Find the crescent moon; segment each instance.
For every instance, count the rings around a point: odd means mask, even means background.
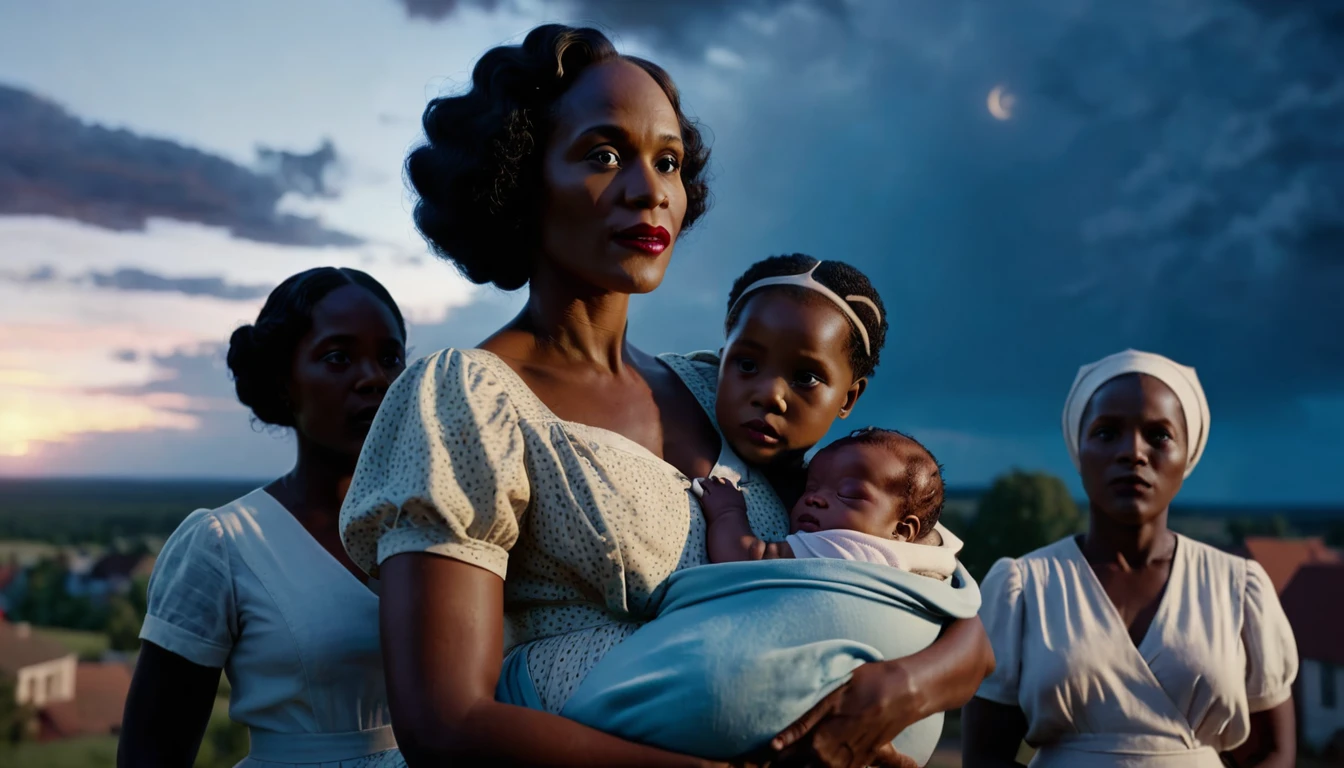
[[[987,108],[991,115],[999,121],[1009,120],[1012,116],[1012,109],[1016,98],[1010,94],[1006,93],[1004,86],[998,85],[991,90],[987,98]]]

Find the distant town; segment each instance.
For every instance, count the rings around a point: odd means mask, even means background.
[[[262,483],[249,481],[0,480],[0,763],[18,765],[104,766],[114,764],[116,743],[146,607],[146,591],[157,551],[183,517],[196,508],[221,506]],[[1295,631],[1302,662],[1296,689],[1300,741],[1305,754],[1344,760],[1344,611],[1322,610],[1322,596],[1344,594],[1344,509],[1173,508],[1171,526],[1184,534],[1261,562],[1272,579]],[[1016,471],[999,481],[1025,509],[986,509],[1004,496],[975,489],[950,493],[943,517],[948,528],[967,532],[966,564],[977,577],[999,556],[1020,554],[1082,527],[1083,514],[1055,477]],[[247,753],[247,731],[228,720],[226,680],[196,765],[200,768],[230,767]],[[957,766],[958,719],[949,716],[944,745],[930,766]],[[991,552],[974,548],[985,541],[995,542]]]

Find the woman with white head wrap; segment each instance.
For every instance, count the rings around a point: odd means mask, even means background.
[[[1218,768],[1228,759],[1238,766],[1293,766],[1295,730],[1290,688],[1297,672],[1296,644],[1272,583],[1260,565],[1176,534],[1166,526],[1170,503],[1203,454],[1210,427],[1209,406],[1194,369],[1152,353],[1126,350],[1080,368],[1066,401],[1062,421],[1065,442],[1088,495],[1090,526],[1086,535],[1072,536],[1016,559],[1001,558],[984,578],[981,615],[996,653],[997,668],[964,711],[964,766],[1010,766],[1023,740],[1036,749],[1032,766]]]

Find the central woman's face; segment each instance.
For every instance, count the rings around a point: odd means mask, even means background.
[[[1083,484],[1093,510],[1124,524],[1137,525],[1154,520],[1167,509],[1182,485],[1187,464],[1188,441],[1182,404],[1171,389],[1158,379],[1142,374],[1128,374],[1112,379],[1094,393],[1085,411],[1081,426],[1079,459]]]
[[[556,106],[555,123],[544,159],[543,258],[555,267],[599,289],[623,293],[644,293],[654,290],[663,279],[687,209],[687,197],[680,173],[684,150],[677,114],[663,90],[647,72],[631,62],[615,61],[586,69]]]

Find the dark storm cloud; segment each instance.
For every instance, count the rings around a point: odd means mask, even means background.
[[[638,33],[665,47],[673,47],[694,55],[703,54],[705,42],[727,22],[772,15],[784,9],[794,9],[820,12],[836,18],[843,18],[847,0],[678,0],[674,2],[632,2],[628,0],[571,0],[548,3],[545,7],[549,12],[562,13],[569,24],[597,23],[616,33],[629,32]],[[410,17],[440,22],[465,9],[492,11],[520,6],[513,0],[397,0]]]
[[[232,283],[217,276],[169,277],[134,268],[123,268],[110,271],[90,271],[81,275],[63,276],[51,265],[45,265],[26,273],[0,271],[0,281],[24,284],[48,284],[59,283],[91,285],[98,288],[115,291],[136,291],[178,293],[190,296],[209,296],[228,300],[243,301],[264,297],[270,292],[270,286]]]
[[[551,6],[567,20],[595,20],[619,34],[672,25],[648,37],[676,74],[689,107],[713,130],[716,205],[699,231],[680,243],[665,287],[632,305],[635,340],[655,350],[717,347],[727,286],[750,262],[773,253],[799,251],[852,262],[870,273],[888,301],[893,329],[864,416],[1011,433],[1051,425],[1078,365],[1130,345],[1164,353],[1197,367],[1220,416],[1300,424],[1306,398],[1344,394],[1344,204],[1344,15],[1341,3],[1270,4],[1231,0],[1060,3],[1044,0],[913,4],[858,0],[829,4],[583,3]],[[986,112],[985,95],[1000,82],[1018,97],[1012,120],[997,122]],[[724,48],[744,65],[738,69],[705,64],[708,48]],[[441,16],[465,4],[438,3]]]
[[[270,292],[271,287],[267,285],[246,285],[230,283],[219,277],[195,277],[175,278],[163,276],[133,268],[124,268],[109,272],[90,272],[87,279],[96,287],[123,291],[170,292],[193,296],[209,296],[231,300],[247,300],[264,297]]]
[[[338,169],[338,157],[333,143],[326,139],[316,151],[306,154],[296,153],[264,147],[257,148],[258,165],[261,172],[276,181],[285,189],[307,197],[335,198],[340,193],[332,176]]]
[[[259,170],[248,169],[225,159],[168,141],[85,123],[57,105],[28,92],[0,85],[0,198],[0,214],[40,214],[58,216],[118,230],[142,229],[150,217],[162,217],[223,227],[242,238],[288,245],[338,245],[359,243],[359,238],[327,228],[319,220],[280,213],[276,207],[283,195],[292,192],[307,196],[330,196],[336,193],[330,179],[338,164],[335,150],[329,142],[307,155],[268,149],[259,150]]]
[[[1268,20],[1250,5],[1212,1],[1172,11],[1167,4],[1090,4],[1062,13],[1057,4],[854,4],[848,25],[798,22],[762,37],[735,30],[738,55],[759,73],[683,76],[683,91],[716,134],[717,205],[703,228],[682,245],[666,288],[637,309],[640,324],[685,346],[714,332],[727,286],[748,262],[768,254],[798,250],[853,262],[873,276],[890,305],[894,332],[869,401],[925,404],[942,422],[1050,424],[1078,365],[1129,345],[1161,352],[1197,366],[1222,414],[1301,420],[1300,397],[1344,391],[1344,233],[1344,30],[1313,4]],[[999,123],[988,115],[984,97],[1001,82],[1019,98],[1013,119]],[[731,95],[709,104],[699,95],[727,76]],[[1031,400],[987,406],[1009,388]],[[803,43],[781,59],[781,40]],[[705,316],[687,314],[685,304],[699,301]],[[965,398],[980,398],[973,420]]]
[[[225,364],[227,345],[222,343],[233,329],[221,329],[219,344],[208,344],[195,348],[186,348],[165,354],[146,354],[132,350],[121,350],[116,356],[128,362],[143,359],[154,364],[159,373],[151,380],[142,384],[93,388],[86,391],[91,394],[111,394],[129,396],[160,394],[177,394],[212,402],[228,402],[236,400],[233,384]]]

